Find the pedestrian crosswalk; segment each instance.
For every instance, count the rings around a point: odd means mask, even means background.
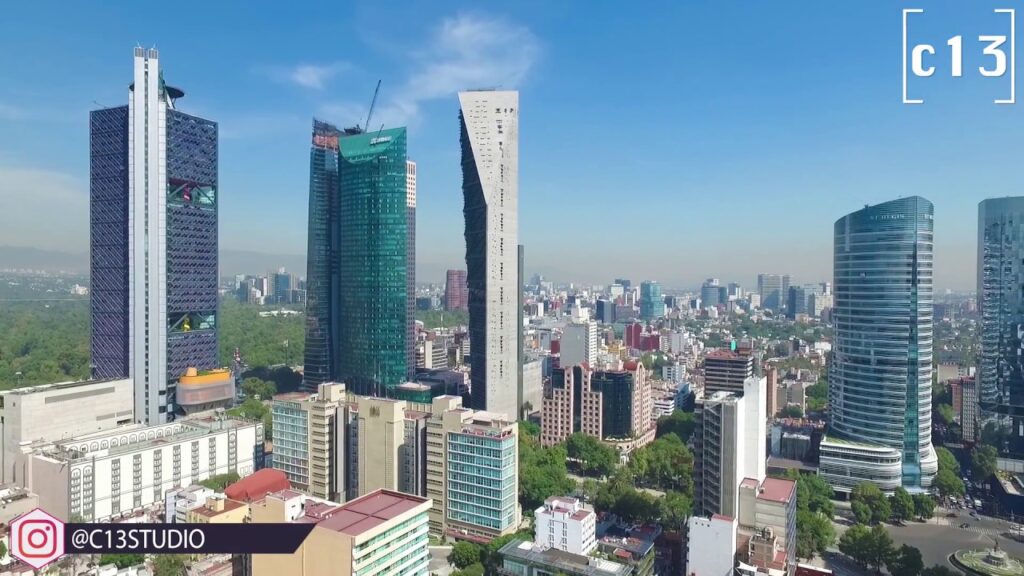
[[[936,524],[955,527],[959,527],[964,524],[968,525],[961,529],[967,532],[990,536],[997,536],[1007,532],[1008,528],[988,526],[983,525],[969,517],[963,517],[949,518],[943,517],[934,519],[928,522]]]

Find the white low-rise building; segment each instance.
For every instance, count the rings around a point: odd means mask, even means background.
[[[194,485],[184,488],[176,488],[167,492],[165,498],[165,523],[186,523],[189,511],[204,507],[207,501],[216,494],[212,489],[199,485]]]
[[[535,544],[579,555],[586,556],[596,547],[596,515],[593,510],[588,509],[576,498],[555,496],[547,498],[544,504],[535,511]]]
[[[195,484],[212,476],[234,472],[243,477],[255,471],[262,457],[264,435],[262,423],[214,416],[175,421],[148,427],[133,425],[50,443],[38,443],[24,448],[29,464],[28,487],[39,495],[41,507],[64,520],[77,516],[91,522],[113,519],[147,508],[166,506],[166,493],[175,488]]]
[[[715,514],[709,518],[693,516],[688,519],[688,539],[687,572],[688,576],[727,576],[732,574],[736,560],[737,538],[737,524],[734,518]]]

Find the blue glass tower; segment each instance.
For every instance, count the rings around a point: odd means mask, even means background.
[[[95,378],[132,377],[135,383],[135,419],[151,425],[169,420],[176,410],[175,387],[188,368],[215,369],[218,359],[218,128],[216,123],[178,111],[174,105],[185,93],[164,83],[157,51],[135,48],[134,80],[129,89],[129,105],[95,111],[90,114],[91,280],[93,286],[91,350]],[[204,397],[203,404],[231,400],[234,387],[228,386],[216,398]]]
[[[933,205],[921,197],[910,197],[864,208],[835,222],[834,269],[834,310],[835,340],[829,378],[830,429],[820,451],[820,473],[837,491],[848,491],[862,481],[872,482],[888,493],[901,485],[911,491],[929,488],[938,466],[931,441]]]
[[[1017,457],[1024,456],[1024,399],[1024,197],[986,199],[979,204],[977,293],[981,322],[981,344],[979,354],[978,388],[981,413],[979,422],[964,422],[964,431],[981,429],[981,438],[971,437],[964,440],[980,440],[996,445],[1001,452]],[[972,409],[964,414],[976,413]]]

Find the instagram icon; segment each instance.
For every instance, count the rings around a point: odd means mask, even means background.
[[[23,515],[11,522],[11,554],[34,568],[38,569],[58,559],[64,555],[64,523],[39,508]]]

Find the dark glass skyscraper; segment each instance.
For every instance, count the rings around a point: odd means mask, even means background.
[[[931,443],[931,415],[933,292],[933,205],[922,197],[909,197],[865,208],[839,219],[834,226],[834,309],[835,341],[829,375],[830,429],[820,448],[820,474],[838,491],[849,491],[862,481],[872,482],[888,493],[900,486],[917,491],[928,489],[937,470],[937,459]]]
[[[135,382],[135,420],[153,424],[166,421],[175,408],[175,385],[188,368],[213,369],[218,361],[217,321],[218,307],[218,124],[177,110],[174,103],[185,93],[164,83],[157,51],[136,48],[129,105],[94,111],[90,114],[91,281],[93,285],[91,351],[95,378],[132,377]],[[230,400],[234,393],[227,387],[221,389],[226,397],[206,398],[205,402]]]
[[[337,256],[339,250],[337,229],[338,221],[338,151],[341,131],[329,124],[314,120],[310,157],[310,182],[308,224],[306,295],[306,334],[304,368],[304,386],[313,390],[320,384],[332,380],[335,374],[332,350],[338,331],[336,323],[339,318],[336,312],[338,299]]]
[[[307,284],[307,337],[305,385],[311,387],[330,380],[346,383],[352,392],[392,397],[394,388],[414,374],[412,286],[414,261],[415,165],[407,161],[405,128],[398,128],[369,133],[353,130],[341,132],[327,124],[315,121],[311,157],[310,209]]]
[[[977,294],[981,323],[981,341],[978,380],[981,426],[985,440],[996,443],[1000,451],[1019,457],[1024,455],[1024,398],[1024,289],[1024,196],[983,200],[979,205]]]

